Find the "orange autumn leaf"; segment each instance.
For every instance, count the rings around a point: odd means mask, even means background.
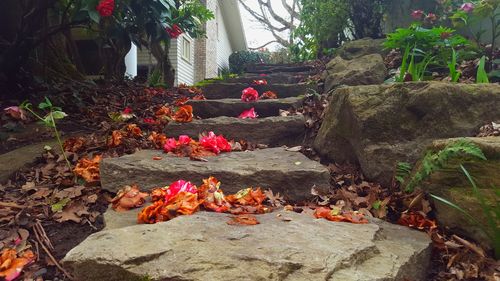
[[[267,198],[266,196],[262,191],[260,187],[254,190],[251,188],[244,189],[233,195],[230,195],[226,197],[227,201],[232,204],[239,204],[245,206],[254,206],[262,204],[263,201]]]
[[[164,200],[155,201],[152,205],[146,207],[139,213],[138,218],[138,222],[141,223],[151,224],[170,220],[180,215],[190,215],[198,211],[199,207],[201,203],[198,199],[198,195],[191,193],[182,191],[180,192],[172,198],[166,204]]]
[[[132,186],[127,186],[123,189],[119,191],[115,197],[111,201],[113,209],[117,211],[126,211],[135,208],[141,207],[145,203],[145,199],[149,194],[141,192],[137,185]]]
[[[175,121],[181,123],[188,123],[192,121],[193,119],[193,110],[192,106],[188,105],[184,105],[180,107],[179,107],[175,113],[172,118]]]
[[[77,152],[83,149],[85,141],[85,139],[81,137],[73,137],[66,140],[63,145],[64,150],[70,152]]]
[[[108,142],[107,143],[108,147],[117,147],[122,144],[123,135],[121,132],[121,131],[116,130],[114,131],[113,131],[111,136],[108,138]]]
[[[177,106],[181,106],[185,104],[189,101],[189,98],[187,97],[184,97],[180,98],[174,101],[174,104]]]
[[[129,124],[128,126],[127,124],[126,130],[129,134],[135,137],[142,137],[142,130],[135,124]]]
[[[16,279],[20,274],[25,266],[29,264],[34,261],[35,257],[34,253],[30,250],[24,251],[22,255],[18,255],[15,249],[6,249],[1,252],[0,258],[0,277],[3,277],[6,281],[10,281]]]
[[[334,211],[328,208],[324,207],[320,207],[315,210],[314,215],[317,219],[322,218],[326,219],[330,221],[339,222],[348,222],[358,224],[367,224],[368,220],[364,217],[364,215],[360,213],[350,212],[343,212],[340,214],[338,214]]]
[[[260,224],[260,223],[255,216],[246,214],[248,215],[240,215],[232,217],[231,218],[227,223],[227,224],[232,225],[255,225]]]
[[[278,99],[278,97],[276,93],[272,91],[267,91],[263,93],[260,98],[263,99]]]
[[[173,114],[173,113],[170,107],[164,106],[163,106],[155,112],[155,116],[159,119],[170,119]]]
[[[436,228],[437,228],[436,222],[432,220],[428,219],[423,215],[420,213],[403,213],[399,220],[398,219],[398,224],[421,230],[432,230]]]
[[[209,177],[208,179],[204,179],[202,185],[198,189],[198,193],[199,199],[203,201],[203,207],[208,210],[211,210],[216,212],[221,213],[225,212],[229,210],[231,206],[226,200],[222,190],[220,188],[221,182],[214,177]]]
[[[148,140],[152,142],[157,149],[163,149],[164,146],[168,139],[166,135],[161,133],[158,133],[156,132],[154,130],[148,138]]]
[[[198,94],[196,95],[191,99],[194,100],[206,100],[206,97],[202,94]]]
[[[99,164],[103,157],[99,155],[95,155],[93,159],[89,159],[85,158],[80,159],[76,166],[74,170],[75,174],[83,178],[86,182],[90,183],[97,182],[100,180],[99,169]]]

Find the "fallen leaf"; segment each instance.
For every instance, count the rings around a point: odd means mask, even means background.
[[[117,147],[122,144],[123,135],[120,130],[117,130],[113,131],[111,136],[108,139],[107,145],[110,147]]]
[[[88,183],[98,182],[100,179],[99,168],[99,164],[102,159],[102,156],[98,155],[97,155],[90,159],[84,158],[80,159],[75,168],[74,169],[75,174],[81,177]]]
[[[235,216],[231,217],[227,224],[232,225],[255,225],[260,224],[260,223],[255,216],[251,215],[237,215],[239,216]]]
[[[322,218],[326,219],[330,221],[339,222],[348,222],[358,224],[367,224],[368,220],[364,217],[364,215],[359,213],[350,211],[348,212],[341,212],[341,213],[337,210],[331,210],[330,208],[320,207],[315,210],[314,215],[317,218]]]
[[[120,190],[115,197],[111,201],[113,209],[117,211],[126,211],[135,208],[141,207],[145,203],[145,199],[149,194],[141,192],[136,184],[132,186],[127,186]]]
[[[7,281],[11,281],[17,278],[21,273],[24,267],[29,264],[35,260],[35,256],[32,251],[28,250],[24,251],[22,254],[18,254],[15,249],[4,249],[0,256],[0,277],[2,277]]]
[[[188,105],[182,105],[184,106],[180,106],[172,117],[173,120],[180,123],[188,123],[192,121],[193,119],[193,110],[192,106]]]

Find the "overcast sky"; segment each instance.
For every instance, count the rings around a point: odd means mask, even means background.
[[[264,45],[266,43],[275,40],[271,32],[265,29],[263,25],[257,22],[244,7],[240,3],[240,8],[241,12],[246,36],[249,47],[256,47]],[[275,12],[281,16],[286,17],[287,13],[283,7],[280,0],[270,0]],[[260,10],[257,0],[245,0],[245,3],[253,9],[257,11],[261,11]],[[272,44],[266,47],[269,49],[273,50],[280,45],[277,44]]]

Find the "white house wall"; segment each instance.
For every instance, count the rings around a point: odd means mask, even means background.
[[[177,39],[175,40],[177,49],[176,52],[176,63],[173,65],[176,70],[176,85],[181,84],[194,85],[194,40],[190,36],[186,35],[182,35]],[[183,37],[190,41],[190,61],[186,60],[182,55],[182,43]],[[173,58],[171,58],[171,59],[173,63]]]
[[[220,8],[218,8],[216,17],[218,25],[217,52],[217,66],[219,71],[222,68],[229,68],[229,57],[233,52],[230,41],[228,35],[227,29]],[[221,5],[223,1],[219,1]]]

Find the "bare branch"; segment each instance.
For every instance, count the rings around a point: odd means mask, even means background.
[[[278,40],[274,40],[269,42],[268,42],[261,46],[257,47],[249,47],[250,50],[257,50],[265,47],[273,43],[279,43]]]

